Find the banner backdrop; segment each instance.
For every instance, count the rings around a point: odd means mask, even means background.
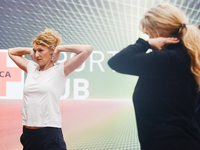
[[[23,93],[24,78],[24,74],[15,64],[9,57],[7,54],[7,50],[1,50],[0,48],[0,99],[22,99]]]
[[[140,145],[138,139],[134,109],[132,101],[132,94],[138,78],[135,76],[123,75],[115,72],[108,67],[107,62],[112,56],[125,47],[134,43],[140,37],[146,39],[149,37],[142,33],[139,28],[140,21],[146,11],[153,6],[163,2],[173,4],[185,12],[189,20],[189,24],[197,25],[200,24],[200,0],[1,0],[0,3],[0,140],[0,149],[5,150],[22,150],[19,138],[22,132],[21,116],[20,112],[24,82],[26,78],[26,74],[17,67],[10,59],[7,54],[8,49],[14,47],[30,47],[34,37],[47,28],[57,31],[61,36],[63,40],[62,44],[87,44],[93,46],[93,52],[83,65],[69,75],[60,103],[60,108],[63,120],[62,123],[63,135],[66,142],[68,150],[101,150],[105,149],[110,150],[140,150]],[[62,53],[57,64],[73,56],[71,53]],[[26,59],[32,59],[27,54]]]
[[[64,90],[61,99],[65,99],[68,98],[78,100],[91,99],[89,98],[96,99],[119,99],[123,98],[124,99],[131,98],[131,93],[133,89],[131,84],[130,88],[130,82],[136,82],[138,77],[130,77],[125,79],[124,77],[116,73],[110,69],[107,65],[104,53],[100,51],[94,51],[91,55],[86,62],[85,62],[77,69],[72,73],[69,76]],[[17,67],[13,61],[9,57],[7,54],[7,50],[0,50],[0,85],[1,83],[0,90],[0,99],[23,99],[23,86],[26,79],[26,73]],[[61,53],[60,58],[56,64],[57,65],[63,61],[68,59],[74,55],[73,53]],[[112,56],[118,51],[107,51]],[[120,80],[123,81],[119,88],[117,88]],[[29,59],[30,59],[30,56],[25,56]],[[121,90],[125,88],[127,90]]]
[[[131,99],[134,88],[137,81],[137,77],[125,75],[122,75],[112,71],[107,64],[108,59],[128,45],[133,43],[140,37],[146,39],[148,36],[142,33],[139,29],[139,23],[145,12],[154,5],[160,2],[164,2],[171,3],[184,11],[187,15],[191,24],[197,25],[200,23],[199,18],[199,9],[200,0],[194,0],[189,1],[185,0],[181,1],[163,0],[44,0],[3,0],[0,4],[0,33],[2,38],[0,40],[0,49],[7,49],[11,47],[30,47],[34,37],[47,28],[55,30],[61,35],[63,40],[62,44],[88,44],[93,46],[94,50],[93,52],[86,62],[78,69],[70,75],[62,98],[83,99]],[[1,78],[3,84],[11,84],[7,79],[17,80],[9,77],[9,73],[5,72],[1,72]],[[60,62],[69,58],[73,55],[65,53],[66,54],[61,55]],[[1,92],[16,92],[9,87],[10,91],[5,90]],[[5,97],[0,95],[1,99]],[[0,88],[4,89],[5,85]],[[16,82],[12,82],[13,85]]]

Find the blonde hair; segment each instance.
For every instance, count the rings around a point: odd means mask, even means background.
[[[177,37],[181,40],[189,55],[191,59],[191,71],[194,75],[197,82],[200,88],[200,30],[196,27],[192,25],[188,25],[188,21],[186,17],[182,11],[176,7],[172,5],[164,3],[161,3],[149,10],[141,21],[140,23],[140,27],[143,32],[146,30],[150,30],[157,33],[160,36],[166,35],[169,36]]]
[[[54,46],[55,47],[59,45],[60,43],[61,45],[62,40],[61,36],[55,31],[54,31],[50,29],[45,29],[43,33],[42,31],[38,36],[36,36],[32,42],[32,44],[36,44],[44,46],[49,48],[50,47]]]

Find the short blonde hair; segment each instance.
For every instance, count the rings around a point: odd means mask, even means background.
[[[32,42],[32,44],[36,44],[44,46],[49,48],[49,47],[53,46],[55,47],[59,45],[60,43],[61,45],[62,40],[61,36],[55,31],[54,31],[50,29],[45,29],[43,33],[42,31],[38,36],[36,36]]]

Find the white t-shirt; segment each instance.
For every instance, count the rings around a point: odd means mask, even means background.
[[[62,120],[60,111],[59,102],[61,96],[64,89],[67,78],[64,73],[64,62],[58,65],[56,65],[44,71],[39,71],[39,67],[37,63],[30,61],[27,66],[27,76],[26,81],[24,87],[24,93],[21,112],[22,116],[22,124],[24,125],[38,127],[61,127],[61,124]]]

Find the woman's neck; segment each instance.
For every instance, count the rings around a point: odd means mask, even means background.
[[[45,65],[44,66],[40,66],[39,72],[40,71],[44,71],[54,66],[54,63],[50,62]]]

